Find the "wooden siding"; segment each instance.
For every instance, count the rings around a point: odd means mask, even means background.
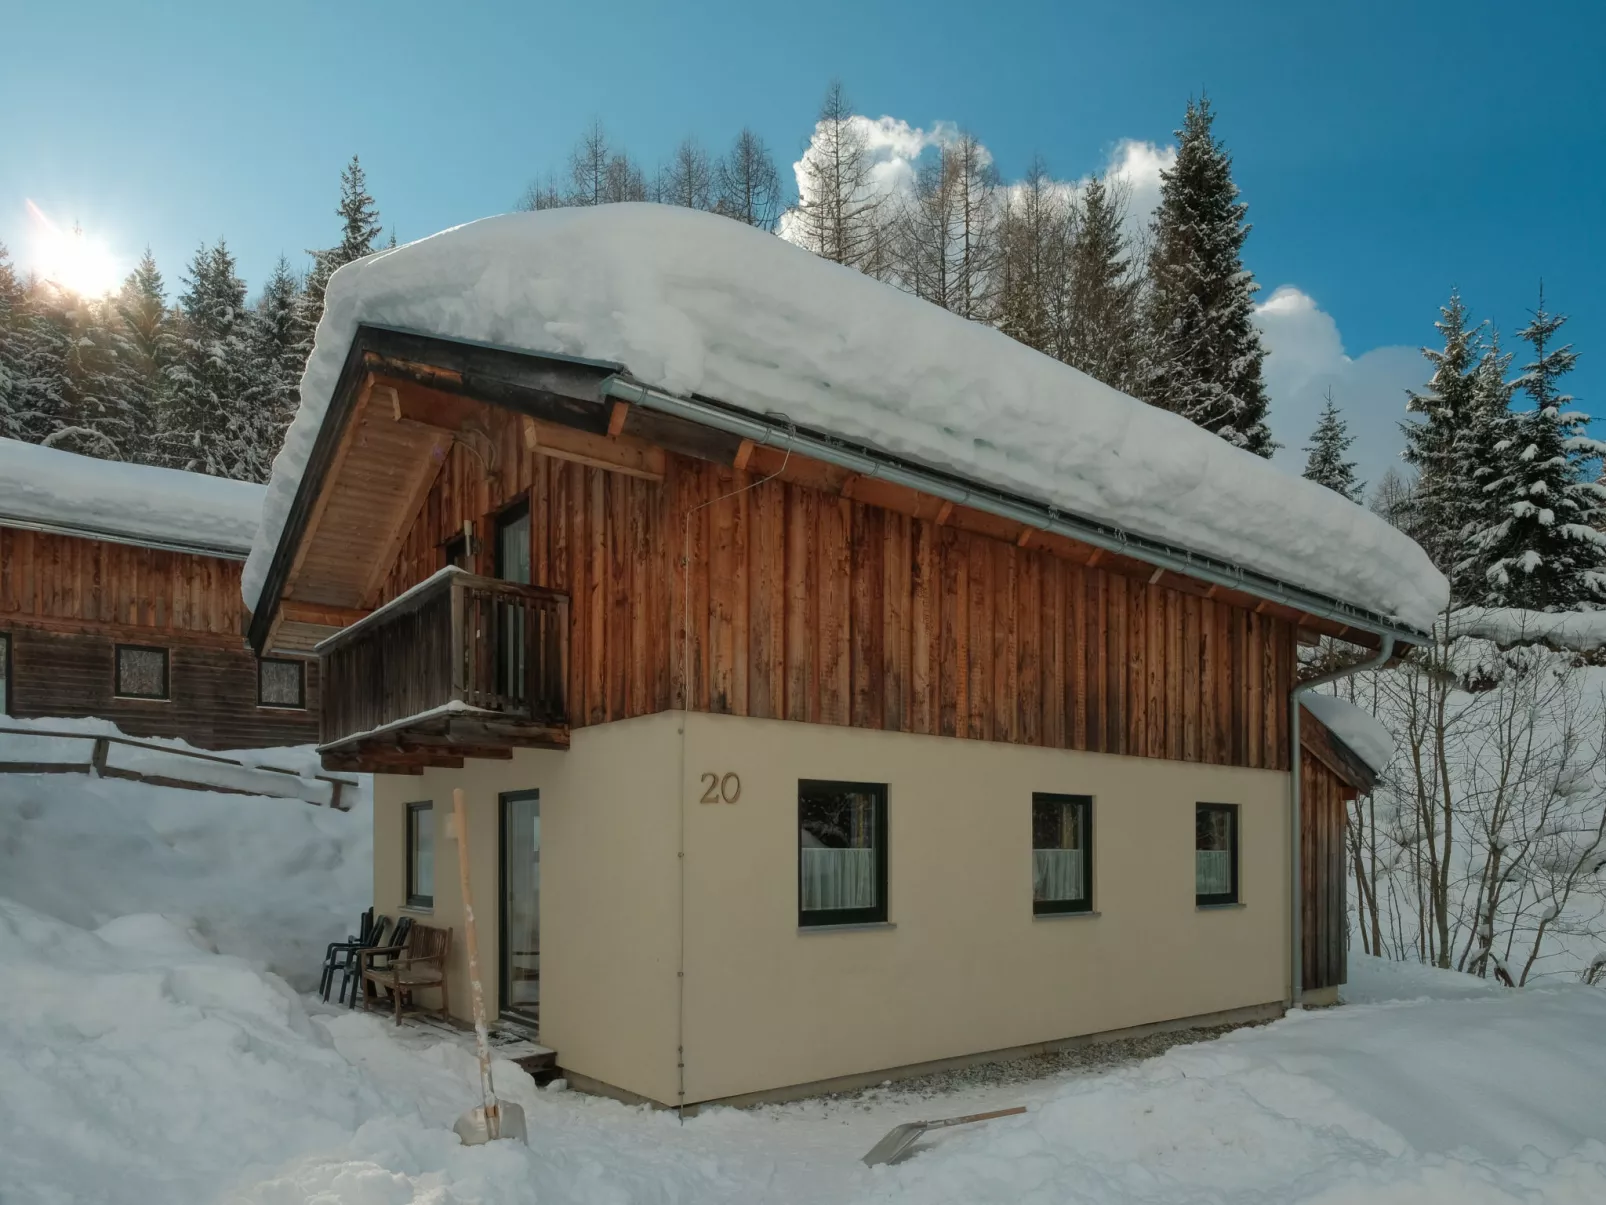
[[[218,558],[0,526],[0,625],[15,621],[67,631],[100,630],[182,635],[241,649],[243,608],[240,590],[241,562]]]
[[[1346,982],[1347,941],[1346,844],[1347,802],[1356,791],[1318,758],[1307,755],[1301,758],[1302,825],[1301,840],[1303,907],[1303,982],[1306,989],[1333,987]]]
[[[147,635],[142,642],[169,648],[169,701],[122,699],[114,697],[114,648],[120,638],[92,633],[71,634],[26,627],[8,627],[0,616],[0,628],[12,639],[9,713],[19,718],[95,716],[110,719],[129,735],[180,737],[201,748],[220,749],[313,743],[317,738],[319,700],[317,664],[306,665],[306,710],[264,708],[257,706],[257,659],[246,648],[221,648]]]
[[[1283,618],[1067,560],[1048,550],[880,507],[833,492],[670,453],[660,481],[541,454],[523,445],[513,416],[491,411],[486,446],[453,446],[400,545],[380,594],[387,601],[443,565],[443,545],[473,523],[476,571],[493,571],[495,512],[529,495],[533,583],[568,592],[572,600],[569,696],[572,725],[599,723],[679,706],[686,680],[693,709],[1274,769],[1287,768],[1287,698],[1294,668],[1295,626]]]

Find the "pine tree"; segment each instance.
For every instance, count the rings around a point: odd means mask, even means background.
[[[1043,353],[1063,359],[1074,215],[1066,192],[1053,181],[1043,160],[1035,156],[1020,183],[1004,190],[999,222],[998,297],[997,326],[1012,338]]]
[[[367,192],[366,176],[355,154],[341,173],[341,197],[336,212],[342,223],[340,242],[332,248],[310,251],[314,265],[307,277],[299,325],[302,331],[302,355],[310,355],[313,333],[323,314],[325,288],[330,278],[340,267],[371,254],[378,249],[383,227],[374,198]]]
[[[1469,328],[1467,312],[1458,292],[1453,292],[1436,325],[1444,342],[1440,349],[1424,347],[1421,352],[1435,368],[1424,393],[1409,392],[1406,412],[1422,416],[1421,421],[1401,423],[1405,441],[1404,459],[1418,470],[1414,504],[1419,541],[1437,566],[1448,575],[1460,557],[1462,533],[1472,506],[1469,485],[1463,474],[1462,440],[1479,408],[1476,377],[1480,351],[1476,328]]]
[[[24,289],[13,268],[5,245],[0,242],[0,437],[22,438],[24,425],[21,409],[23,392],[23,370],[20,327],[23,319]]]
[[[1175,165],[1164,173],[1150,261],[1149,322],[1155,357],[1146,391],[1147,399],[1258,455],[1269,456],[1276,448],[1265,419],[1269,404],[1262,376],[1263,349],[1252,321],[1253,299],[1258,287],[1242,264],[1241,251],[1250,228],[1232,176],[1230,155],[1213,133],[1214,114],[1206,97],[1187,106]]]
[[[194,257],[180,302],[182,331],[176,360],[169,370],[171,385],[162,416],[163,458],[174,467],[249,480],[265,480],[271,461],[266,416],[255,403],[261,392],[250,345],[245,284],[236,274],[234,259],[221,239],[214,248],[201,247]]]
[[[706,211],[715,208],[715,170],[707,152],[695,139],[687,137],[677,146],[669,164],[660,174],[657,199],[667,204]]]
[[[157,463],[161,457],[156,446],[157,418],[163,407],[169,368],[178,352],[174,316],[167,306],[164,281],[148,246],[138,265],[125,280],[113,303],[119,318],[118,349],[121,389],[136,428],[125,450],[129,459]]]
[[[1356,462],[1345,458],[1356,437],[1348,433],[1348,426],[1328,390],[1324,407],[1309,444],[1305,446],[1308,456],[1303,476],[1336,492],[1350,501],[1359,501],[1363,495],[1364,485],[1356,480]]]
[[[1606,455],[1606,445],[1587,436],[1588,416],[1572,409],[1573,398],[1562,392],[1558,381],[1573,369],[1577,358],[1570,345],[1555,346],[1556,336],[1568,318],[1545,310],[1542,289],[1539,305],[1528,325],[1518,334],[1533,347],[1533,359],[1508,389],[1522,389],[1533,407],[1508,418],[1508,437],[1488,475],[1486,513],[1470,544],[1482,574],[1485,604],[1541,610],[1572,609],[1606,602],[1606,536],[1599,530],[1606,512],[1606,491],[1586,473],[1587,463]]]
[[[1060,342],[1064,361],[1114,388],[1132,393],[1141,388],[1142,341],[1139,296],[1142,280],[1129,260],[1122,226],[1124,205],[1096,175],[1084,191],[1068,264],[1068,289],[1064,327]]]
[[[779,215],[781,192],[780,179],[772,156],[761,138],[749,128],[744,127],[725,156],[721,158],[715,169],[716,211],[760,229],[773,230]]]
[[[284,434],[299,405],[299,383],[304,364],[299,345],[299,308],[300,286],[286,258],[281,256],[267,282],[253,312],[250,327],[251,352],[255,362],[256,396],[251,400],[261,411],[269,445],[266,453],[270,460],[282,443]]]
[[[803,155],[799,202],[789,211],[788,237],[822,257],[881,278],[888,270],[891,250],[883,210],[884,196],[872,176],[873,163],[863,123],[855,116],[841,83],[833,80],[823,102],[810,146]]]
[[[1516,383],[1508,378],[1512,355],[1501,350],[1499,334],[1492,326],[1486,326],[1487,337],[1478,343],[1478,363],[1472,371],[1472,407],[1453,445],[1453,479],[1460,495],[1460,527],[1458,537],[1446,532],[1454,559],[1448,570],[1453,596],[1471,605],[1490,605],[1488,573],[1499,552],[1490,533],[1501,525],[1500,485],[1520,435],[1511,405]]]

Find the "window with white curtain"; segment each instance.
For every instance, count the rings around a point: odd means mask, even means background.
[[[1196,904],[1201,905],[1230,904],[1238,902],[1238,807],[1232,804],[1198,803],[1196,807]]]
[[[803,779],[799,785],[799,926],[820,926],[884,922],[887,918],[887,790],[886,785]]]
[[[1032,802],[1033,907],[1035,915],[1090,911],[1092,906],[1091,881],[1091,822],[1092,800],[1090,796],[1036,793]]]

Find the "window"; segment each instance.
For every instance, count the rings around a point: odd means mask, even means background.
[[[431,802],[417,802],[406,805],[406,902],[409,907],[432,908],[434,879],[434,839],[433,808]]]
[[[887,794],[885,785],[811,780],[799,783],[799,925],[812,926],[884,922],[887,918]]]
[[[10,640],[9,635],[0,632],[0,716],[6,716],[10,714],[8,688],[10,673]]]
[[[1049,914],[1090,911],[1091,907],[1091,796],[1040,794],[1033,795],[1032,808],[1033,914]]]
[[[115,693],[118,697],[165,700],[169,698],[169,672],[168,651],[164,648],[120,644],[115,647]]]
[[[496,519],[495,574],[500,580],[527,585],[531,583],[531,540],[529,507],[527,500],[503,510]]]
[[[1236,805],[1201,803],[1196,805],[1196,904],[1202,905],[1238,903],[1238,809]]]
[[[299,660],[266,658],[259,661],[259,705],[265,707],[305,709],[305,663]]]

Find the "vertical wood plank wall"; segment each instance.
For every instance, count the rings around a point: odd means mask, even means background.
[[[1307,989],[1331,987],[1346,983],[1347,946],[1346,849],[1347,800],[1355,793],[1330,769],[1308,753],[1301,761],[1301,826],[1303,906],[1303,983]]]
[[[599,723],[679,706],[685,679],[693,709],[1273,769],[1287,768],[1287,696],[1294,668],[1295,631],[1285,620],[1067,561],[1051,553],[901,514],[814,489],[670,454],[662,483],[526,452],[512,416],[487,408],[491,447],[454,446],[402,543],[382,596],[390,599],[443,565],[443,545],[473,522],[479,572],[492,572],[495,512],[529,496],[533,581],[571,594],[570,711],[573,726]]]

